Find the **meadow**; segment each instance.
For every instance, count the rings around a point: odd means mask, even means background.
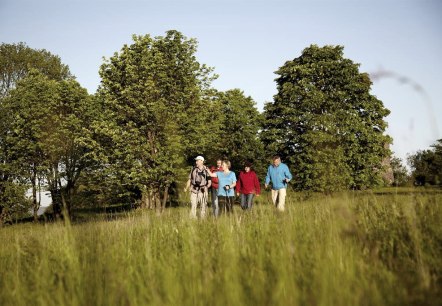
[[[330,196],[289,193],[286,212],[278,214],[270,204],[267,193],[258,198],[252,211],[244,212],[236,205],[234,214],[200,220],[189,220],[189,207],[168,208],[161,216],[150,210],[138,210],[119,213],[96,214],[75,222],[60,222],[39,224],[25,223],[0,228],[0,305],[288,305],[442,305],[442,192],[438,191],[429,192],[389,189],[384,192],[350,192]]]

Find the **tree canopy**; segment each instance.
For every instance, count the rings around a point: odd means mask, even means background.
[[[343,46],[330,46],[320,47],[312,45],[302,51],[301,56],[287,62],[276,71],[277,92],[272,103],[267,103],[264,110],[265,122],[262,138],[267,147],[274,152],[278,152],[292,166],[295,173],[294,183],[297,189],[304,189],[322,191],[352,188],[361,189],[371,187],[380,182],[381,166],[382,160],[389,155],[388,145],[392,140],[384,134],[387,125],[384,119],[389,113],[380,100],[370,94],[371,81],[367,73],[359,73],[359,65],[343,57]]]
[[[413,154],[408,157],[408,162],[411,168],[412,172],[412,177],[414,184],[419,186],[432,185],[442,185],[442,139],[439,139],[433,144],[429,150],[421,150]]]
[[[212,69],[196,60],[197,41],[171,29],[164,36],[134,35],[133,40],[103,62],[100,68],[101,83],[96,94],[92,97],[75,80],[59,57],[44,50],[34,50],[23,44],[1,44],[0,50],[0,210],[26,211],[31,205],[36,216],[39,205],[36,193],[42,183],[49,190],[55,207],[65,207],[68,213],[78,202],[86,202],[86,196],[97,196],[91,202],[103,201],[107,203],[125,201],[163,210],[171,194],[179,196],[178,183],[185,181],[195,156],[204,155],[209,165],[219,158],[229,158],[235,171],[241,170],[245,161],[251,161],[259,174],[263,175],[270,156],[278,153],[295,174],[292,183],[296,189],[327,192],[346,189],[365,189],[381,184],[386,160],[390,155],[389,145],[392,140],[385,132],[387,125],[384,119],[389,113],[381,101],[370,93],[372,83],[368,75],[359,71],[359,65],[344,57],[342,46],[308,46],[300,56],[288,61],[276,71],[277,92],[273,102],[265,103],[263,115],[258,111],[255,101],[240,89],[218,91],[211,86],[217,76]],[[440,155],[441,139],[429,150],[420,152],[409,158],[416,184],[440,184]],[[397,185],[406,183],[407,174],[399,159],[392,159],[393,172],[397,171]],[[30,187],[32,191],[31,201],[25,198],[24,193]]]
[[[24,43],[21,42],[16,44],[10,44],[2,43],[0,46],[0,98],[5,97],[10,90],[15,87],[16,83],[21,79],[24,78],[31,69],[36,69],[51,79],[57,80],[61,80],[69,78],[73,78],[67,65],[62,64],[61,59],[57,56],[52,54],[46,50],[38,50],[30,48]]]
[[[196,41],[185,37],[178,31],[168,31],[165,37],[133,36],[133,44],[124,46],[100,67],[100,74],[102,81],[98,93],[100,99],[103,103],[108,115],[100,129],[103,148],[103,155],[109,166],[107,170],[113,174],[106,176],[116,178],[121,184],[135,186],[142,191],[144,199],[149,199],[157,205],[161,196],[166,201],[169,187],[180,176],[186,159],[200,152],[205,152],[216,136],[206,133],[209,122],[211,106],[211,96],[210,83],[213,78],[212,69],[198,62],[195,57]]]
[[[69,211],[71,207],[77,181],[81,173],[91,162],[87,157],[87,153],[92,149],[88,146],[92,135],[88,129],[92,118],[91,101],[86,91],[75,80],[65,80],[61,81],[51,80],[46,76],[35,70],[17,83],[17,87],[11,91],[2,104],[2,110],[11,118],[8,122],[4,146],[10,160],[9,164],[14,170],[15,178],[21,177],[32,186],[35,214],[38,208],[35,196],[37,181],[43,181],[47,183],[55,206],[63,206]]]

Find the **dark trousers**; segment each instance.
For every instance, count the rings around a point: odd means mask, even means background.
[[[220,212],[234,213],[233,212],[233,210],[234,196],[218,196],[218,200],[220,207]]]

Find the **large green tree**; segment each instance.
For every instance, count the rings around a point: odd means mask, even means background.
[[[220,92],[216,103],[218,111],[222,112],[218,115],[222,119],[220,129],[220,136],[217,142],[218,146],[217,152],[219,156],[228,158],[232,163],[233,169],[238,170],[242,170],[244,161],[251,161],[260,173],[263,171],[265,157],[263,145],[259,137],[259,132],[262,127],[263,118],[257,109],[255,101],[249,96],[245,96],[244,92],[239,89],[234,89],[223,92]]]
[[[163,36],[153,38],[149,35],[134,36],[132,45],[124,45],[122,49],[104,62],[100,69],[101,85],[98,91],[99,100],[103,102],[103,107],[106,111],[103,121],[96,123],[97,134],[102,146],[101,159],[106,165],[102,174],[109,180],[130,188],[135,187],[142,192],[142,206],[156,206],[160,212],[165,206],[171,186],[181,177],[185,175],[181,170],[188,159],[198,153],[208,151],[216,135],[207,133],[213,107],[211,102],[213,96],[210,84],[213,77],[211,68],[199,63],[195,56],[197,45],[196,40],[187,38],[177,31],[171,30]]]
[[[412,172],[412,177],[414,184],[419,186],[430,185],[442,185],[442,139],[438,139],[434,145],[433,143],[430,150],[421,150],[413,154],[408,157],[408,162],[411,168]]]
[[[22,179],[21,172],[23,169],[18,161],[17,151],[8,146],[11,144],[6,139],[14,134],[10,127],[10,123],[16,120],[5,110],[4,100],[21,79],[25,78],[31,70],[36,70],[53,80],[73,79],[68,67],[62,63],[59,57],[45,50],[38,50],[30,48],[24,43],[11,44],[3,43],[0,46],[0,147],[0,210],[3,210],[3,203],[8,203],[9,209],[10,210],[12,203],[23,203],[24,195],[20,197],[18,195],[21,191],[26,189],[25,183]],[[11,195],[10,199],[7,195]]]
[[[13,89],[18,81],[26,76],[30,69],[36,69],[51,79],[58,80],[73,78],[69,70],[68,66],[63,64],[58,56],[52,54],[45,49],[38,50],[30,48],[25,43],[19,42],[21,43],[12,44],[2,43],[0,46],[0,98],[5,97],[10,90]]]
[[[262,139],[270,151],[281,154],[292,168],[295,175],[294,183],[296,188],[321,191],[330,191],[349,188],[365,189],[381,182],[382,160],[390,154],[387,144],[391,142],[390,138],[384,134],[387,125],[384,119],[389,113],[380,100],[370,94],[371,82],[368,74],[359,72],[359,65],[343,57],[343,46],[328,46],[320,47],[312,45],[302,51],[301,56],[287,62],[276,71],[277,92],[272,103],[267,103],[264,110],[265,122]]]
[[[92,149],[91,145],[92,134],[88,128],[93,118],[93,106],[90,102],[92,101],[86,91],[75,80],[66,80],[60,81],[52,80],[35,70],[18,82],[16,88],[12,90],[4,100],[2,108],[10,119],[7,129],[8,131],[5,144],[11,157],[8,163],[15,169],[16,178],[25,179],[32,187],[32,194],[34,213],[35,218],[39,205],[37,198],[37,189],[41,182],[48,186],[56,212],[62,205],[70,214],[77,181],[84,169],[90,166],[91,160],[88,155]]]

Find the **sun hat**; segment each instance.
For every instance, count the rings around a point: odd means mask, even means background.
[[[205,160],[204,157],[200,156],[198,156],[194,159],[196,160],[200,160],[204,161]]]

